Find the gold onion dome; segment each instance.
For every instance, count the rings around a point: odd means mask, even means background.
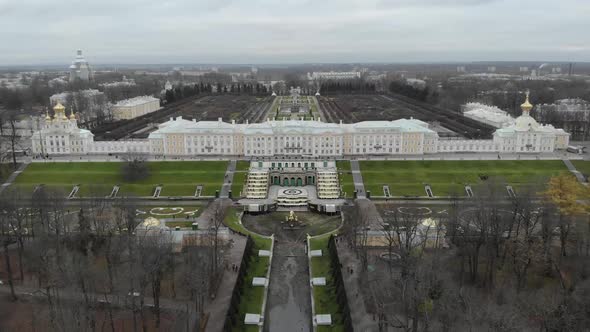
[[[65,107],[60,103],[58,102],[53,108],[54,111],[57,112],[63,112],[65,111]]]
[[[76,120],[76,117],[74,111],[72,111],[69,118],[71,119],[69,120]]]
[[[67,118],[65,114],[65,108],[62,104],[58,102],[54,107],[55,117],[56,119],[67,120]]]
[[[530,94],[527,90],[526,94],[526,98],[525,102],[521,105],[521,108],[523,112],[529,112],[533,109],[533,105],[529,102],[529,94]]]

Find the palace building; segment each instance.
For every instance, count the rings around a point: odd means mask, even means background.
[[[541,125],[529,114],[532,108],[527,96],[525,103],[521,106],[523,113],[511,125],[497,129],[492,139],[482,140],[458,139],[443,139],[424,122],[416,119],[400,119],[392,121],[365,121],[351,124],[337,123],[325,123],[318,120],[270,120],[260,123],[241,123],[217,121],[192,121],[177,117],[163,123],[144,140],[94,141],[93,135],[87,130],[79,129],[74,115],[66,116],[62,104],[55,105],[55,117],[46,117],[44,126],[33,135],[33,153],[48,155],[63,155],[112,154],[134,152],[157,156],[183,157],[202,156],[275,157],[294,157],[305,158],[328,157],[335,158],[347,156],[360,157],[371,155],[415,155],[464,152],[511,153],[550,153],[559,149],[566,149],[569,142],[569,134],[550,125]]]

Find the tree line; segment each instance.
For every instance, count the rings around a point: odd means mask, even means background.
[[[460,200],[455,196],[444,210],[426,217],[420,213],[410,214],[394,203],[385,210],[382,230],[376,232],[368,201],[357,200],[354,207],[345,212],[347,216],[341,236],[355,255],[359,265],[359,287],[365,298],[365,303],[375,318],[380,331],[394,328],[406,331],[471,331],[478,330],[511,331],[535,330],[546,331],[585,331],[590,328],[589,301],[590,281],[590,229],[588,221],[590,191],[579,184],[573,176],[567,174],[552,177],[545,188],[538,187],[522,188],[514,198],[507,200],[505,187],[499,179],[489,179],[481,185],[473,188],[477,195],[469,200]],[[383,253],[387,253],[390,259],[383,260]],[[376,241],[380,241],[380,247],[374,247]]]
[[[186,330],[192,330],[195,324],[204,317],[207,305],[215,295],[223,274],[229,243],[218,234],[227,212],[227,205],[220,201],[212,202],[210,226],[198,236],[185,238],[181,251],[176,251],[170,230],[141,225],[144,217],[137,212],[143,208],[133,198],[123,198],[116,201],[105,199],[96,191],[93,198],[75,207],[66,205],[65,193],[40,186],[31,196],[13,187],[0,196],[0,247],[4,264],[0,269],[7,287],[9,298],[16,303],[27,303],[28,293],[35,294],[37,305],[28,307],[30,312],[19,312],[17,317],[34,317],[31,329],[63,331],[100,330],[119,331],[124,320],[126,329],[140,330],[171,329],[162,319],[163,311],[172,316],[176,326],[186,326]]]

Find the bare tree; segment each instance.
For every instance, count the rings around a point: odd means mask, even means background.
[[[151,284],[151,291],[154,303],[154,310],[156,314],[156,328],[160,328],[160,309],[161,283],[165,272],[168,271],[172,263],[172,236],[168,230],[148,230],[137,237],[138,251],[137,249],[138,260],[142,273],[139,277],[140,295],[141,306],[143,307],[144,296],[148,283]],[[146,327],[144,318],[144,329]]]
[[[130,152],[126,152],[122,157],[123,162],[121,170],[122,177],[127,181],[133,182],[145,179],[150,176],[149,166],[147,162],[147,157],[145,154]]]
[[[347,221],[343,224],[342,235],[361,260],[361,264],[362,270],[366,270],[368,263],[368,254],[367,249],[368,237],[370,228],[369,205],[371,202],[367,200],[355,200],[354,206],[344,210],[343,213]]]
[[[217,199],[212,204],[211,211],[210,225],[209,229],[213,243],[213,250],[212,261],[210,265],[212,269],[211,274],[214,279],[212,281],[216,280],[219,272],[219,267],[221,263],[221,257],[219,253],[220,247],[219,230],[223,225],[227,212],[230,202],[222,199]]]
[[[530,267],[540,258],[539,252],[542,252],[542,243],[540,235],[539,237],[541,220],[546,217],[547,210],[542,207],[538,207],[533,203],[537,198],[534,191],[522,191],[514,201],[514,216],[516,221],[514,226],[510,230],[510,237],[507,243],[505,252],[509,252],[512,259],[511,263],[513,272],[516,279],[516,288],[517,292],[522,291],[526,285],[527,278]]]
[[[0,198],[0,237],[3,249],[6,272],[11,293],[11,299],[16,302],[17,297],[15,292],[11,261],[9,250],[9,246],[15,242],[12,230],[14,227],[14,215],[17,209],[3,194]]]
[[[185,251],[183,255],[184,261],[181,272],[183,283],[188,289],[190,293],[190,297],[194,303],[194,309],[196,313],[203,315],[205,301],[211,290],[209,286],[212,277],[210,273],[213,269],[209,266],[211,263],[211,258],[213,249],[210,245],[210,240],[205,239],[199,235],[199,243],[192,243],[185,247]]]

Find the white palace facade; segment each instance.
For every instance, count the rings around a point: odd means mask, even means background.
[[[54,118],[47,115],[41,129],[32,135],[32,152],[39,155],[89,155],[118,154],[134,152],[156,156],[181,157],[204,156],[271,157],[295,156],[303,158],[316,157],[330,157],[335,158],[347,156],[360,157],[370,155],[415,155],[463,152],[510,153],[550,153],[556,150],[568,148],[569,134],[552,126],[539,124],[528,114],[533,106],[527,101],[522,105],[523,113],[512,125],[496,130],[492,139],[485,140],[455,139],[440,139],[437,133],[429,128],[428,123],[415,119],[401,119],[393,121],[367,121],[350,124],[321,122],[317,120],[284,120],[280,121],[270,120],[260,123],[229,123],[221,121],[191,121],[178,117],[161,124],[146,140],[95,141],[91,131],[78,128],[75,115],[66,116],[64,107],[60,104],[56,105]]]

